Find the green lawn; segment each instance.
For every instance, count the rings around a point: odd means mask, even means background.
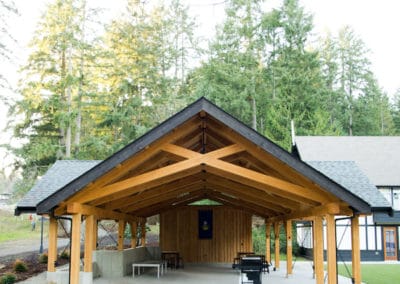
[[[362,264],[361,266],[362,282],[369,284],[385,284],[400,283],[400,264],[386,264]],[[348,274],[344,265],[340,264],[338,267],[339,274],[346,277],[350,277]],[[351,274],[351,264],[347,264],[347,267]]]
[[[9,212],[4,211],[0,211],[0,243],[13,240],[30,239],[40,238],[40,218],[37,219],[35,232],[31,230],[31,223],[28,219],[28,215],[16,216]],[[47,236],[47,222],[45,222],[44,232]]]

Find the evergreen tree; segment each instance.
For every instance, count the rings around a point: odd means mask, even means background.
[[[31,42],[32,51],[25,66],[21,70],[20,90],[22,97],[12,108],[13,114],[23,119],[14,122],[14,136],[26,141],[21,149],[15,149],[16,155],[23,159],[24,167],[34,167],[45,168],[57,158],[72,158],[73,135],[75,131],[75,142],[79,144],[78,134],[81,130],[81,108],[84,85],[84,78],[83,69],[85,65],[86,57],[84,50],[88,51],[89,47],[83,40],[86,4],[86,0],[71,0],[65,1],[57,0],[47,6],[47,9],[37,27]]]

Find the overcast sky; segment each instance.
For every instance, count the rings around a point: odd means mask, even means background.
[[[343,26],[350,25],[362,39],[371,51],[370,58],[373,70],[381,86],[391,96],[400,86],[400,82],[398,78],[400,73],[400,38],[399,34],[400,22],[400,1],[395,0],[300,0],[301,5],[314,16],[315,33],[321,33],[328,30],[335,34]],[[14,0],[20,12],[21,16],[11,20],[12,31],[19,43],[20,47],[16,49],[18,56],[16,62],[22,63],[28,52],[27,44],[31,37],[37,21],[43,12],[47,1],[43,0]],[[217,22],[221,22],[224,9],[224,0],[185,0],[190,5],[192,14],[197,17],[200,28],[199,33],[204,36],[213,35],[213,28]],[[102,6],[112,10],[111,14],[116,15],[124,6],[125,0],[88,0],[89,5]],[[5,68],[12,83],[16,81],[16,73],[18,68],[2,64],[3,72]],[[0,128],[4,128],[6,117],[4,106],[0,105]],[[280,0],[266,0],[266,5],[275,7],[279,7]],[[3,133],[0,137],[0,143],[5,143],[9,136]]]

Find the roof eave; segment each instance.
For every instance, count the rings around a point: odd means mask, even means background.
[[[17,206],[14,211],[14,215],[17,216],[21,215],[22,214],[37,213],[36,207],[26,206]]]

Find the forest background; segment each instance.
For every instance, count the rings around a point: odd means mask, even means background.
[[[388,96],[381,87],[371,67],[368,48],[352,28],[347,25],[335,34],[320,34],[317,41],[310,41],[313,28],[313,17],[295,0],[285,0],[272,9],[264,10],[264,0],[225,0],[225,18],[206,47],[200,44],[202,40],[196,33],[197,20],[190,16],[185,1],[174,0],[156,1],[127,0],[124,13],[104,23],[101,11],[87,7],[87,0],[53,0],[48,2],[44,13],[37,25],[31,41],[31,53],[19,72],[20,80],[17,87],[9,86],[5,77],[0,74],[2,88],[16,88],[19,97],[0,96],[9,109],[7,127],[20,142],[18,146],[7,144],[0,145],[13,157],[12,174],[7,176],[3,168],[0,177],[2,188],[12,188],[15,201],[31,188],[34,182],[58,159],[104,159],[198,98],[204,96],[238,119],[289,151],[291,145],[290,122],[295,121],[297,135],[400,135],[400,91]],[[19,14],[12,2],[0,1],[0,12],[5,15]],[[12,52],[6,45],[0,44],[1,60],[7,60]],[[0,31],[2,38],[13,39],[4,27]]]

